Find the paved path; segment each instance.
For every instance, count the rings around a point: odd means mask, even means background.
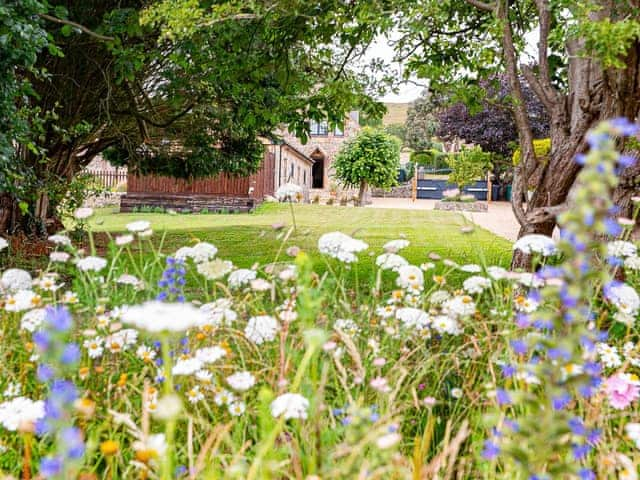
[[[512,241],[516,241],[519,228],[519,225],[512,211],[510,202],[491,202],[488,206],[488,212],[461,212],[465,217],[480,226],[500,236]],[[429,210],[433,210],[436,200],[417,200],[413,203],[411,199],[401,198],[380,198],[376,197],[372,199],[372,204],[367,207],[372,208],[387,208]]]

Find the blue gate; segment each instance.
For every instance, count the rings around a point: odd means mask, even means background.
[[[442,199],[444,190],[452,189],[458,187],[454,184],[450,184],[446,180],[432,179],[423,179],[417,178],[417,199]],[[463,189],[463,194],[471,194],[478,200],[487,200],[487,195],[488,189],[486,180],[479,180]]]

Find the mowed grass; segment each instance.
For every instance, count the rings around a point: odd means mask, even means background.
[[[400,253],[407,259],[417,265],[429,261],[428,254],[433,252],[462,264],[473,263],[508,266],[511,255],[511,246],[508,241],[477,227],[470,233],[461,233],[461,227],[469,224],[461,214],[436,211],[418,211],[309,205],[294,205],[297,229],[291,233],[292,219],[288,204],[263,204],[252,214],[193,214],[119,213],[114,209],[99,209],[91,221],[92,231],[114,234],[125,231],[127,223],[142,219],[150,221],[155,232],[154,237],[158,243],[164,231],[164,252],[171,252],[184,245],[190,245],[197,240],[211,242],[219,248],[219,257],[232,260],[236,266],[245,267],[286,259],[286,248],[296,246],[309,254],[319,266],[326,263],[317,250],[317,240],[324,232],[340,231],[366,241],[375,255],[382,253],[382,246],[390,240],[406,237],[412,244]],[[362,274],[373,270],[375,256],[364,253],[358,269]],[[285,225],[277,230],[274,225]]]

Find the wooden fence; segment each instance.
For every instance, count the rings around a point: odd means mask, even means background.
[[[85,169],[83,173],[90,175],[103,187],[110,189],[114,188],[122,184],[126,185],[128,174],[126,168],[117,168],[113,169],[107,169],[103,170],[93,169]]]

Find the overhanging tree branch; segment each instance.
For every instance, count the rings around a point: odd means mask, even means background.
[[[78,23],[66,19],[62,19],[46,14],[41,13],[37,15],[46,20],[56,23],[71,26],[80,30],[86,34],[102,41],[114,41],[116,37],[107,36],[99,34]]]
[[[485,11],[492,12],[495,10],[495,6],[489,3],[484,2],[479,0],[467,0],[467,4],[468,3],[480,9]]]

